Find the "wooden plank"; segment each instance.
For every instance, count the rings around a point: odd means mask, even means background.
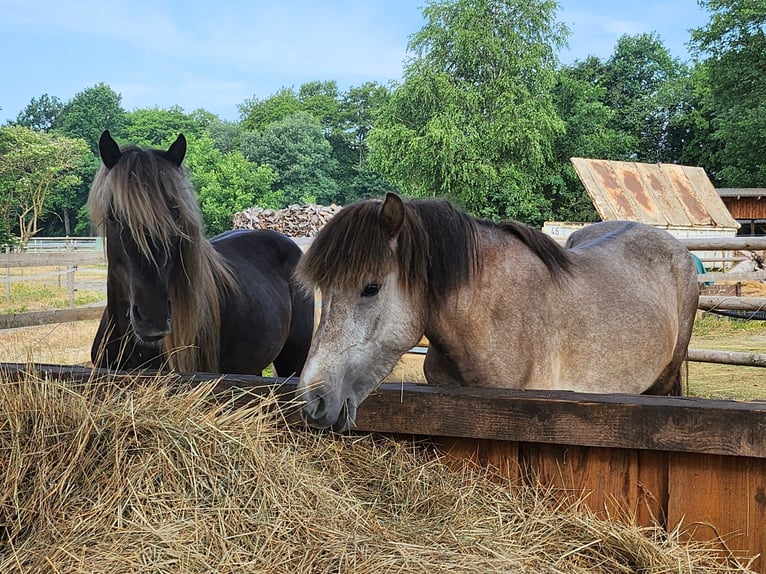
[[[519,443],[507,441],[481,440],[469,438],[458,438],[444,437],[438,439],[437,444],[440,450],[444,454],[453,467],[460,469],[466,464],[495,469],[500,475],[507,478],[513,483],[519,483],[521,479],[521,474],[519,462]]]
[[[0,330],[7,329],[43,325],[55,323],[76,322],[74,321],[100,319],[106,304],[101,303],[68,308],[0,315]]]
[[[0,266],[9,267],[34,267],[57,266],[73,266],[89,264],[106,264],[106,257],[104,252],[82,251],[74,251],[72,252],[28,253],[0,253]]]
[[[690,251],[708,251],[731,250],[766,250],[766,236],[740,236],[736,237],[709,237],[687,238],[678,238]]]
[[[752,297],[708,296],[699,296],[698,308],[704,310],[720,309],[727,310],[734,310],[751,311],[766,310],[766,297]]]
[[[684,538],[717,541],[726,556],[730,550],[735,556],[753,556],[761,554],[750,567],[763,573],[766,563],[763,555],[766,551],[766,460],[761,459],[672,452],[669,456],[669,479],[668,526],[672,529],[679,525]]]
[[[720,364],[761,367],[766,367],[766,354],[758,353],[695,349],[689,348],[687,352],[687,360],[694,362],[702,362]]]
[[[529,484],[541,483],[561,490],[560,495],[578,498],[585,497],[587,506],[602,518],[612,517],[630,523],[636,518],[639,501],[638,475],[639,467],[637,450],[631,449],[586,447],[570,445],[523,443],[520,448],[521,465]]]
[[[637,489],[638,493],[637,499],[638,503],[636,517],[636,523],[641,525],[667,527],[668,491],[668,453],[659,451],[638,450],[639,469]]]
[[[766,270],[758,270],[760,271],[744,272],[711,272],[702,274],[698,274],[698,282],[718,282],[757,281],[766,280]]]

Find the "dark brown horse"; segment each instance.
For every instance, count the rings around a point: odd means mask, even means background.
[[[165,368],[186,372],[197,371],[260,374],[272,361],[278,374],[286,377],[302,372],[313,330],[313,299],[293,283],[293,273],[302,251],[292,240],[276,232],[239,230],[226,232],[208,241],[204,236],[200,209],[182,164],[187,147],[183,134],[165,151],[131,146],[121,149],[106,130],[100,138],[99,149],[103,164],[95,178],[88,201],[92,221],[98,231],[105,236],[108,265],[107,305],[91,350],[93,365],[118,369]]]
[[[572,235],[565,249],[541,232],[515,222],[494,223],[476,219],[441,200],[406,200],[390,193],[384,201],[368,200],[345,207],[321,230],[298,267],[298,275],[307,287],[322,289],[322,315],[297,392],[304,401],[303,415],[312,426],[340,430],[352,426],[358,406],[391,370],[400,357],[425,334],[431,342],[423,366],[428,383],[524,389],[563,389],[586,392],[680,394],[680,370],[685,357],[698,302],[697,273],[687,248],[663,230],[633,222],[611,222],[592,225]]]

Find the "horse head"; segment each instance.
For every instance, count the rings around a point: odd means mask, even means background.
[[[399,358],[420,339],[424,324],[424,297],[422,281],[413,281],[410,264],[424,266],[421,261],[413,262],[405,206],[397,195],[389,194],[384,202],[368,201],[350,205],[341,210],[319,233],[298,267],[297,274],[307,288],[319,287],[322,295],[321,316],[298,387],[297,398],[303,401],[302,416],[314,428],[330,428],[339,432],[353,426],[358,407],[394,367]]]

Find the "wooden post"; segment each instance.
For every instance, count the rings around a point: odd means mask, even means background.
[[[10,266],[9,262],[6,266],[6,300],[9,301],[11,300],[11,293],[10,270]],[[10,246],[6,246],[6,253],[9,253],[10,249]]]
[[[74,285],[74,273],[78,266],[70,266],[67,270],[67,289],[69,297],[69,307],[72,308],[74,307],[74,294],[75,290]]]

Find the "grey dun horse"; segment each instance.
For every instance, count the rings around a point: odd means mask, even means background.
[[[322,296],[322,313],[298,387],[298,398],[304,401],[302,415],[311,426],[339,431],[352,428],[358,407],[392,369],[400,357],[426,335],[430,342],[424,365],[425,376],[431,384],[526,389],[553,389],[606,393],[680,394],[680,372],[687,350],[698,302],[696,266],[686,248],[666,232],[641,223],[616,221],[593,224],[573,234],[564,249],[541,232],[515,222],[494,223],[477,219],[440,200],[406,200],[389,193],[384,200],[366,200],[345,207],[322,229],[297,267],[297,275],[307,289],[320,288]]]

